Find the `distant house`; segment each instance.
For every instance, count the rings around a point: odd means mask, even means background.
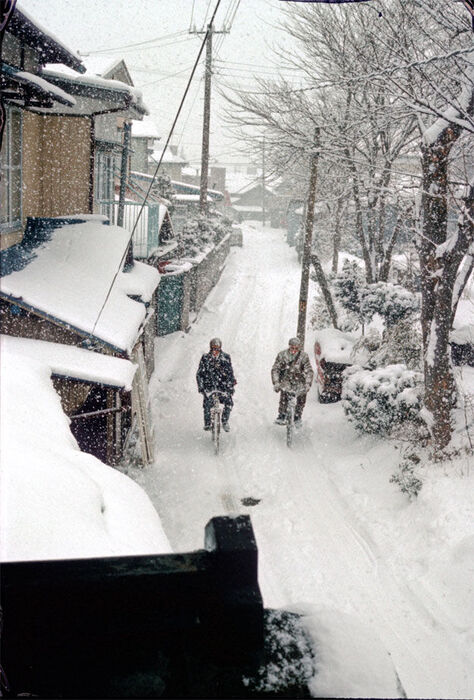
[[[141,121],[134,121],[132,125],[131,144],[130,171],[148,175],[152,170],[152,164],[149,162],[154,151],[154,144],[161,138],[155,125],[148,117]]]
[[[160,276],[153,267],[130,259],[130,235],[125,229],[110,225],[99,216],[29,220],[22,242],[0,252],[0,317],[3,334],[74,346],[133,361],[138,367],[128,400],[116,389],[106,386],[96,387],[86,386],[73,376],[68,383],[62,382],[61,399],[68,415],[89,414],[90,421],[87,425],[81,421],[75,434],[84,451],[90,451],[113,464],[120,458],[129,432],[135,425],[140,434],[144,463],[152,460],[152,444],[147,421],[146,386],[154,367],[153,338],[156,333],[155,292]]]
[[[262,221],[264,217],[266,221],[270,221],[270,214],[273,204],[274,195],[272,190],[266,186],[265,189],[260,181],[246,186],[239,191],[231,194],[231,204],[234,211],[236,211],[241,220],[249,219]]]
[[[149,158],[148,173],[154,173],[157,165],[161,160],[160,173],[168,175],[173,180],[181,180],[182,170],[185,167],[189,166],[189,162],[185,158],[178,154],[177,146],[170,145],[169,144],[165,150],[157,146]]]

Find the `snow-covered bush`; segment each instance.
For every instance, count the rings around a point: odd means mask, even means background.
[[[376,328],[369,328],[365,335],[360,336],[354,345],[351,355],[351,361],[356,365],[360,365],[366,368],[374,369],[377,365],[372,359],[375,353],[380,349],[382,342],[382,335]]]
[[[176,192],[172,185],[170,176],[165,174],[158,174],[153,183],[151,190],[151,194],[165,199],[169,202],[168,209],[170,214],[173,214],[174,210],[174,204]]]
[[[383,317],[387,328],[401,320],[406,318],[419,310],[419,302],[417,296],[400,285],[383,282],[379,282],[368,285],[360,291],[360,313],[365,321],[370,321],[376,313]]]
[[[400,464],[397,472],[394,473],[390,479],[390,483],[394,483],[398,485],[402,493],[406,494],[411,501],[417,496],[421,489],[423,484],[422,482],[415,473],[415,467],[420,462],[420,458],[413,452],[409,452]]]
[[[217,244],[230,230],[232,225],[231,220],[226,217],[211,217],[200,214],[193,219],[188,220],[184,225],[181,237],[181,243],[183,250],[183,255],[191,257],[196,256],[207,248]]]
[[[388,435],[394,426],[405,421],[417,421],[422,404],[422,374],[408,369],[402,363],[379,369],[367,370],[357,366],[353,366],[345,370],[343,382],[342,401],[343,408],[350,421],[354,423],[355,427],[362,432]]]
[[[294,613],[283,610],[270,610],[265,610],[264,651],[263,663],[253,677],[244,677],[243,682],[250,692],[250,697],[267,696],[276,697],[308,697],[308,684],[315,673],[315,659],[310,637],[304,627],[300,616]]]
[[[356,261],[345,260],[341,272],[336,275],[332,284],[334,295],[344,309],[358,316],[360,312],[361,291],[366,287],[364,272]]]
[[[422,341],[420,323],[415,323],[411,319],[403,319],[388,327],[383,334],[383,341],[371,356],[371,363],[375,366],[386,366],[391,364],[404,363],[409,369],[420,370],[422,366]]]
[[[310,319],[310,323],[313,330],[318,330],[332,326],[331,318],[322,294],[315,297],[312,304]]]

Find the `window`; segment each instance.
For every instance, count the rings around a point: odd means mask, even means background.
[[[21,226],[22,184],[21,162],[22,124],[22,118],[19,110],[6,107],[6,120],[0,157],[0,232],[11,231]]]
[[[95,200],[99,207],[100,213],[109,217],[110,221],[114,223],[114,207],[113,203],[115,194],[114,179],[114,170],[115,160],[114,155],[111,151],[97,150],[95,158]]]

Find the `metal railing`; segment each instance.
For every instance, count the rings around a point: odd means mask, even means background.
[[[159,217],[159,212],[160,204],[156,203],[146,203],[140,216],[133,235],[133,257],[147,259],[160,244]],[[126,201],[124,207],[124,214],[123,227],[131,233],[133,230],[142,206],[141,202]],[[115,224],[117,221],[119,202],[112,200],[102,200],[98,202],[99,206],[99,213],[108,217],[111,223]]]

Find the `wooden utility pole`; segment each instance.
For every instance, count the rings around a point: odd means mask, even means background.
[[[200,187],[200,202],[199,207],[202,214],[207,212],[208,175],[209,165],[210,120],[211,102],[212,53],[212,39],[214,34],[226,34],[229,30],[215,31],[212,22],[208,26],[207,32],[206,49],[205,76],[204,99],[203,129],[202,142],[201,166]],[[203,34],[206,32],[200,31],[193,31],[194,34]]]
[[[304,241],[299,302],[298,311],[297,335],[304,346],[306,327],[307,303],[308,299],[309,277],[311,262],[312,242],[317,179],[317,167],[319,155],[320,137],[320,129],[316,127],[314,135],[314,142],[310,165],[310,178],[307,198]]]
[[[203,127],[201,165],[200,192],[200,213],[204,215],[207,211],[208,175],[209,161],[210,112],[211,88],[212,62],[212,46],[213,26],[211,23],[208,27],[208,35],[206,43],[205,85],[204,94],[204,104]]]

